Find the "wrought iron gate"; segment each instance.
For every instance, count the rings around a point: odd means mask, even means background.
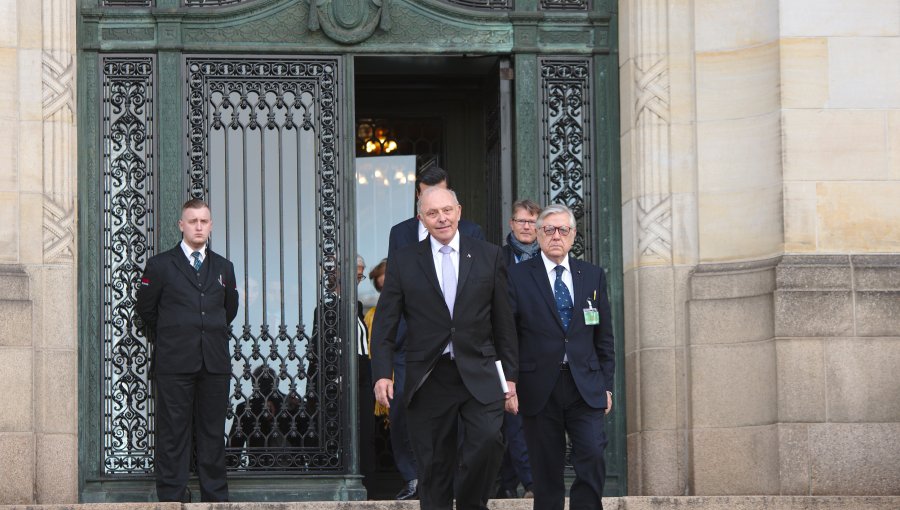
[[[185,197],[206,198],[212,207],[214,230],[210,246],[234,262],[242,304],[231,334],[232,366],[231,403],[226,428],[228,469],[249,472],[338,472],[346,469],[342,420],[346,411],[342,329],[340,270],[341,258],[340,184],[338,166],[340,131],[337,88],[341,78],[337,58],[188,57],[184,57],[187,167]],[[104,391],[104,474],[152,474],[153,412],[148,370],[149,348],[132,309],[142,267],[154,251],[155,173],[153,159],[154,61],[151,57],[103,57],[104,213]]]

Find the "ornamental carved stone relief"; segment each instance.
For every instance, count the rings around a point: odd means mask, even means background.
[[[390,30],[391,22],[389,0],[309,0],[309,6],[308,27],[311,32],[320,30],[332,40],[341,44],[353,44],[361,42],[369,38],[379,28],[386,31]]]

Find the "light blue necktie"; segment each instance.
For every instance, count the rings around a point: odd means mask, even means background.
[[[445,301],[452,319],[457,288],[457,278],[451,258],[452,247],[445,245],[438,250],[442,253],[442,287]],[[448,347],[451,358],[455,357],[453,349],[452,340]]]
[[[562,279],[562,275],[565,269],[562,265],[555,266],[556,276],[554,284],[554,295],[564,331],[567,330],[573,314],[573,304],[571,295],[568,289]]]
[[[198,251],[194,251],[191,255],[194,258],[193,265],[194,270],[199,272],[202,263],[200,258],[202,254]]]

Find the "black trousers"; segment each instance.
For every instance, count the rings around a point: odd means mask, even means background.
[[[418,492],[421,510],[452,510],[455,486],[456,510],[485,510],[489,491],[497,474],[505,445],[501,433],[503,418],[503,399],[483,405],[467,391],[454,362],[443,356],[414,396],[407,409],[410,438],[419,470]],[[458,426],[464,427],[465,433],[459,448]]]
[[[550,397],[544,408],[534,416],[524,416],[523,422],[533,478],[534,508],[544,510],[563,510],[565,495],[564,479],[566,438],[566,431],[573,443],[572,464],[576,475],[569,492],[569,510],[592,510],[603,509],[601,500],[605,478],[605,466],[604,453],[607,442],[605,431],[605,410],[589,407],[582,398],[569,370],[561,370]]]
[[[202,502],[228,501],[228,490],[226,478],[224,429],[228,403],[229,374],[211,374],[203,367],[199,372],[190,374],[157,374],[155,382],[156,414],[156,446],[155,463],[157,495],[160,502],[182,502],[189,476],[192,445],[192,429],[196,432],[197,450],[197,466]]]

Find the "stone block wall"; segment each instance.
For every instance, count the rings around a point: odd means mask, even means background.
[[[68,0],[0,0],[0,198],[0,388],[0,504],[70,503],[78,500],[77,438],[77,393],[75,225],[75,98],[74,94],[75,2]]]

